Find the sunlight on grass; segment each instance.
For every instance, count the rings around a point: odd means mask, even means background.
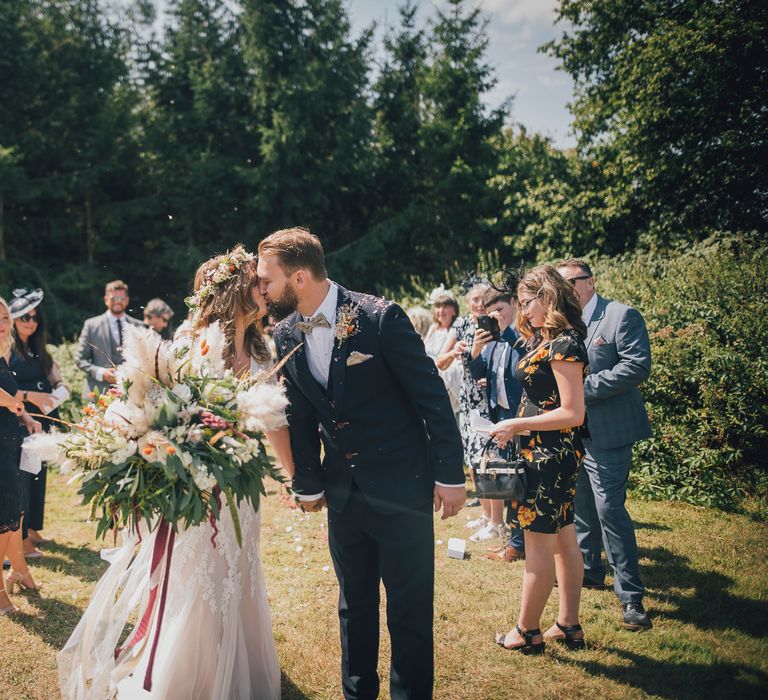
[[[497,648],[492,641],[494,631],[511,627],[517,610],[523,563],[496,563],[483,559],[484,546],[470,544],[471,560],[449,560],[446,555],[447,538],[468,536],[464,526],[473,508],[448,521],[436,521],[436,614],[436,698],[483,700],[531,696],[554,698],[723,697],[760,698],[768,684],[768,657],[765,646],[768,612],[767,527],[740,516],[676,504],[632,501],[629,508],[636,522],[643,574],[648,591],[646,605],[654,618],[654,630],[635,635],[620,629],[620,608],[612,591],[584,591],[582,616],[590,647],[581,654],[550,645],[544,658],[523,657]],[[326,515],[306,515],[285,505],[274,486],[263,505],[262,546],[276,639],[284,678],[283,696],[286,700],[340,698],[339,647],[336,608],[338,590],[327,547]],[[50,475],[46,534],[55,540],[45,547],[46,557],[34,565],[35,578],[46,587],[40,596],[14,595],[23,615],[0,619],[0,698],[58,698],[55,656],[77,622],[104,567],[98,551],[113,544],[94,541],[95,525],[86,521],[87,512],[61,476]],[[384,626],[381,657],[382,697],[387,696],[389,642]],[[541,623],[547,627],[555,620],[557,599],[554,593]],[[382,623],[385,603],[382,593]]]

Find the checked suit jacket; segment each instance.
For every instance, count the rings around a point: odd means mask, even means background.
[[[275,326],[274,337],[279,359],[295,350],[281,370],[289,400],[288,415],[291,443],[296,469],[293,485],[296,494],[310,495],[324,491],[329,508],[342,512],[354,482],[373,509],[386,514],[423,507],[432,500],[435,481],[447,484],[464,484],[462,444],[445,386],[406,314],[398,304],[338,287],[337,308],[353,309],[355,330],[342,339],[334,338],[327,390],[313,378],[308,366],[302,332],[294,325],[300,317],[297,311]]]
[[[589,363],[589,373],[585,381],[585,399],[589,430],[592,442],[599,448],[609,449],[628,445],[651,436],[651,429],[642,397],[637,387],[650,376],[651,362],[650,341],[645,323],[640,313],[634,309],[618,302],[606,299],[598,295],[597,305],[588,324],[586,341]]]

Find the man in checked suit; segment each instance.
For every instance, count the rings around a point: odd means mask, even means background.
[[[123,334],[127,325],[143,325],[139,320],[128,316],[125,312],[129,303],[128,285],[120,280],[115,280],[108,283],[105,288],[104,302],[107,308],[106,312],[100,315],[86,320],[80,334],[75,361],[78,368],[87,375],[87,385],[83,393],[83,398],[88,399],[95,388],[104,393],[116,380],[116,366],[123,362],[122,351]]]
[[[294,492],[307,510],[315,511],[327,504],[330,552],[340,587],[338,610],[342,651],[342,683],[345,700],[373,700],[379,696],[378,666],[380,582],[387,592],[387,622],[391,639],[390,691],[392,700],[429,700],[433,689],[434,543],[432,510],[443,509],[443,518],[455,515],[464,503],[463,449],[446,388],[405,312],[393,302],[347,290],[327,278],[321,242],[305,228],[294,228],[275,232],[260,242],[258,268],[260,290],[275,318],[284,319],[273,330],[278,358],[289,357],[281,371],[289,401],[288,414],[290,442],[296,469],[293,481]]]
[[[649,421],[638,386],[649,377],[651,366],[650,341],[643,318],[636,310],[618,302],[605,299],[596,293],[593,274],[588,264],[581,259],[568,259],[558,265],[559,273],[574,286],[583,310],[583,319],[588,329],[586,341],[589,361],[589,374],[585,381],[585,401],[590,439],[585,439],[586,458],[578,479],[575,500],[575,524],[578,541],[584,557],[584,587],[602,587],[605,573],[601,557],[601,547],[605,547],[607,559],[614,572],[614,590],[622,605],[624,627],[633,631],[650,628],[652,624],[643,607],[644,588],[639,573],[637,546],[633,523],[625,507],[626,489],[634,443],[651,436]]]

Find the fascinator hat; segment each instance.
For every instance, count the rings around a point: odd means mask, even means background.
[[[456,302],[454,294],[450,289],[446,289],[442,283],[439,287],[437,287],[431,291],[426,300],[429,305],[433,305],[441,303],[452,302]]]
[[[10,315],[12,319],[16,319],[36,308],[41,302],[44,295],[43,290],[39,288],[33,289],[19,288],[12,291],[12,298],[9,304]]]

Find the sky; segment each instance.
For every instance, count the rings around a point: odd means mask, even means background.
[[[562,33],[562,25],[554,25],[556,0],[475,0],[474,6],[479,6],[489,22],[487,30],[489,36],[488,61],[494,68],[498,83],[486,97],[488,106],[497,107],[509,96],[513,97],[510,120],[525,126],[530,131],[535,131],[550,137],[555,145],[561,148],[575,147],[575,139],[570,129],[570,115],[567,105],[572,99],[573,84],[569,75],[556,69],[558,61],[537,51],[538,47]],[[377,39],[379,43],[385,27],[397,23],[399,17],[397,9],[402,0],[346,0],[354,32],[358,33],[373,22],[377,23]],[[422,20],[435,15],[438,9],[446,9],[446,0],[419,0],[419,16]]]
[[[556,147],[567,148],[575,146],[575,138],[570,130],[570,114],[567,106],[572,98],[572,81],[567,74],[556,69],[557,60],[536,51],[538,47],[562,33],[562,27],[554,25],[555,11],[559,0],[473,0],[468,6],[479,6],[488,22],[489,43],[487,60],[494,68],[498,83],[486,97],[487,105],[492,108],[498,107],[507,97],[513,97],[509,120],[524,125],[528,131],[540,133],[551,138]],[[403,0],[344,0],[348,8],[354,35],[358,35],[374,21],[377,25],[376,44],[381,49],[381,40],[387,25],[397,25],[399,17],[397,7]],[[419,0],[419,19],[423,21],[436,15],[438,9],[445,9],[448,4],[446,0]],[[162,24],[165,0],[155,0],[158,11],[157,26]],[[128,4],[132,0],[113,0],[120,4]]]

